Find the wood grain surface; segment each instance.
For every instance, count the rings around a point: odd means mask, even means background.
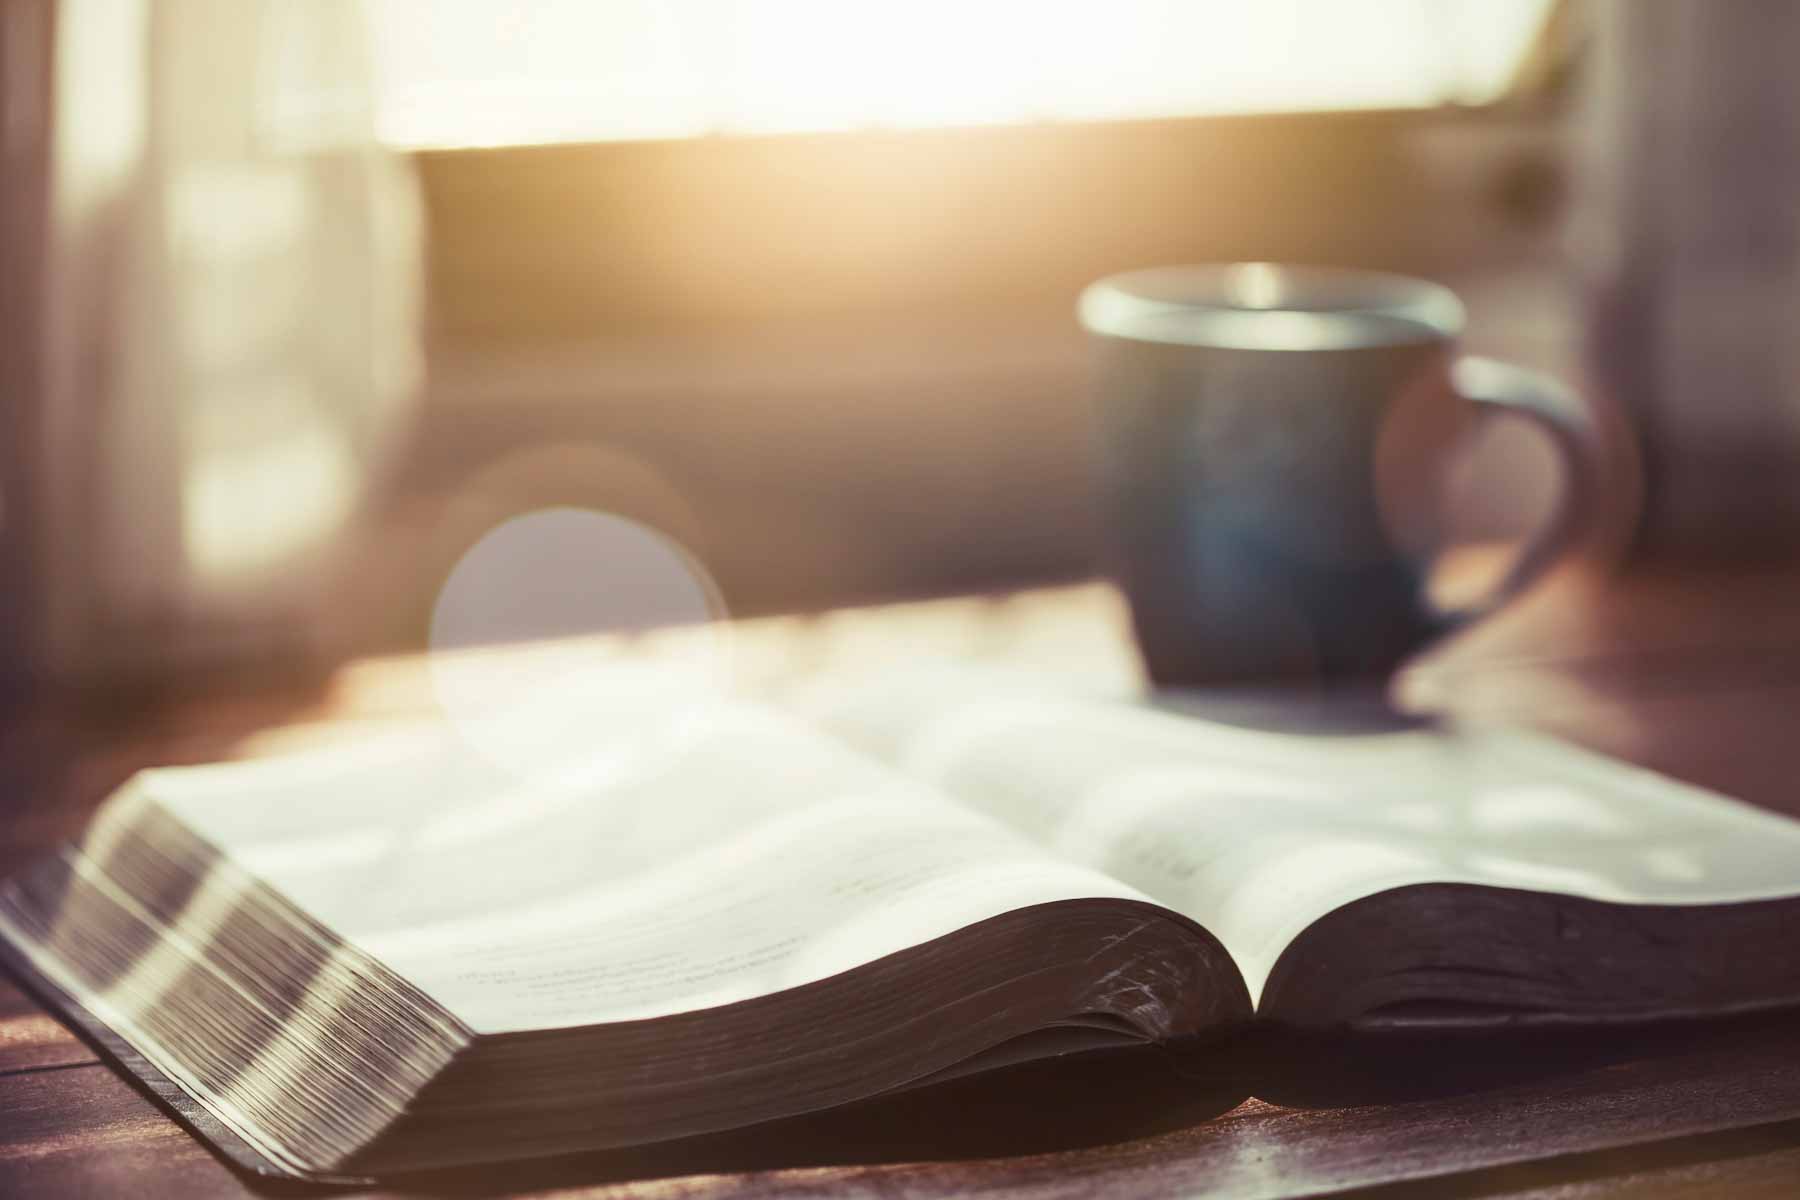
[[[1258,1034],[1225,1043],[1025,1067],[753,1130],[632,1151],[409,1177],[352,1195],[435,1196],[1084,1195],[1265,1197],[1342,1192],[1399,1197],[1793,1196],[1800,1193],[1800,1015],[1625,1031],[1418,1042],[1390,1038],[1295,1041]],[[1800,813],[1800,570],[1643,571],[1622,580],[1574,569],[1550,581],[1517,609],[1412,668],[1397,687],[1412,703],[1531,724],[1777,809]],[[356,663],[327,680],[110,702],[51,700],[0,724],[0,870],[53,843],[137,766],[248,753],[405,719],[429,705],[429,685],[416,659]],[[151,1195],[218,1197],[314,1191],[238,1176],[18,989],[0,979],[0,1197]],[[1097,585],[1002,600],[974,599],[761,626],[765,659],[851,646],[858,655],[918,653],[920,646],[1059,664],[1071,677],[1115,685],[1132,671],[1117,598]]]

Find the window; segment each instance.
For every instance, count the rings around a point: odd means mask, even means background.
[[[1357,108],[1400,108],[1489,101],[1500,95],[1554,0],[854,0],[512,0],[450,5],[437,0],[369,0],[374,20],[382,134],[393,145],[420,148],[671,137]]]

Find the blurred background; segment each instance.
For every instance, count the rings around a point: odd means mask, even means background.
[[[1385,268],[1449,281],[1470,301],[1472,345],[1580,376],[1584,264],[1615,262],[1580,221],[1613,203],[1581,148],[1594,106],[1608,36],[1647,69],[1704,5],[1659,4],[1667,18],[1618,16],[1565,0],[1073,0],[1065,4],[650,0],[9,0],[0,11],[4,396],[0,396],[0,677],[15,695],[46,679],[106,682],[423,647],[442,584],[471,545],[513,515],[566,506],[626,516],[679,546],[727,613],[745,615],[1080,578],[1096,571],[1097,520],[1088,471],[1085,353],[1072,305],[1082,285],[1112,271],[1165,262],[1260,259]],[[1495,427],[1453,484],[1457,529],[1472,541],[1510,538],[1542,516],[1556,486],[1551,455],[1528,431]],[[1629,510],[1634,439],[1620,438],[1619,503]]]

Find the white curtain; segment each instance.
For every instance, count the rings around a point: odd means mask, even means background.
[[[362,0],[64,0],[57,10],[52,166],[48,455],[56,493],[48,509],[62,536],[51,556],[56,657],[76,669],[248,650],[259,654],[328,637],[329,603],[355,524],[407,427],[418,374],[420,212],[407,169],[376,143],[367,14]]]

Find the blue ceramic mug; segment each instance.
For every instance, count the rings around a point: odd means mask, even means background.
[[[1160,685],[1309,679],[1328,684],[1370,682],[1448,629],[1493,609],[1526,586],[1570,546],[1592,509],[1598,465],[1594,429],[1585,405],[1555,381],[1518,367],[1455,353],[1465,314],[1454,292],[1436,283],[1380,273],[1248,263],[1144,270],[1106,278],[1083,292],[1079,315],[1097,344],[1101,470],[1116,578],[1130,601],[1138,641],[1151,676]],[[1562,451],[1566,478],[1560,510],[1532,540],[1491,597],[1473,609],[1449,612],[1433,606],[1425,584],[1443,535],[1439,481],[1472,421],[1497,412],[1536,421]]]

